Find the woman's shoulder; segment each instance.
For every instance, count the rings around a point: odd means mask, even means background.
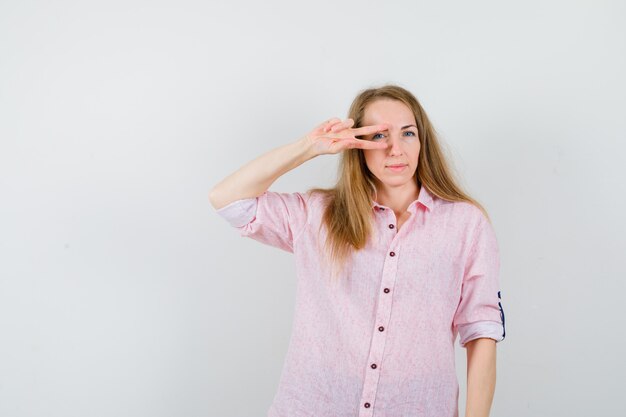
[[[437,199],[436,209],[442,216],[454,218],[454,219],[464,223],[478,223],[488,219],[481,208],[475,204],[469,201],[453,201],[441,199]]]
[[[310,189],[302,193],[308,204],[310,208],[312,208],[320,210],[326,207],[326,206],[334,194],[332,190],[322,189],[317,188],[313,189]]]

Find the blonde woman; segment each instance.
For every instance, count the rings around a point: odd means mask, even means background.
[[[210,190],[210,204],[242,235],[295,254],[297,277],[296,304],[291,339],[276,394],[268,412],[269,417],[339,416],[414,417],[457,417],[459,388],[455,369],[454,340],[467,350],[467,417],[488,417],[495,389],[496,369],[496,344],[505,338],[505,325],[499,287],[499,251],[495,233],[484,207],[461,190],[454,179],[429,119],[414,95],[398,85],[388,85],[361,91],[353,101],[347,119],[329,119],[296,141],[270,151],[240,168]],[[269,191],[270,185],[283,174],[316,156],[341,153],[338,182],[332,188],[289,193]]]

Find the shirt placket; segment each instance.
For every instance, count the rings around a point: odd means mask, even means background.
[[[360,404],[360,408],[359,417],[371,417],[374,412],[375,399],[378,386],[380,371],[388,330],[388,325],[391,315],[392,297],[397,271],[400,248],[399,235],[394,232],[394,236],[388,248],[383,268],[383,271],[375,319],[375,327],[370,345],[370,350],[366,367],[363,389]],[[389,224],[389,229],[394,230],[393,224]]]

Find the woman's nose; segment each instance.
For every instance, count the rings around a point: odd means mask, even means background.
[[[402,152],[401,144],[401,140],[399,136],[394,134],[389,133],[388,140],[389,145],[387,149],[389,150],[390,154],[401,154]]]

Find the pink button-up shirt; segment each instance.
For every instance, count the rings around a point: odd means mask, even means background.
[[[455,368],[454,342],[458,333],[460,346],[473,339],[486,337],[502,342],[505,335],[504,314],[500,300],[499,281],[499,251],[495,234],[489,221],[477,207],[465,202],[452,202],[438,198],[422,185],[418,198],[406,209],[412,214],[398,231],[394,211],[373,201],[372,210],[376,227],[365,248],[357,252],[335,284],[329,280],[329,271],[321,261],[321,250],[326,234],[324,228],[318,233],[323,211],[322,199],[315,193],[280,193],[267,190],[258,197],[235,201],[216,211],[244,236],[295,254],[297,277],[295,310],[291,338],[277,391],[268,412],[268,417],[458,417],[458,387]]]

